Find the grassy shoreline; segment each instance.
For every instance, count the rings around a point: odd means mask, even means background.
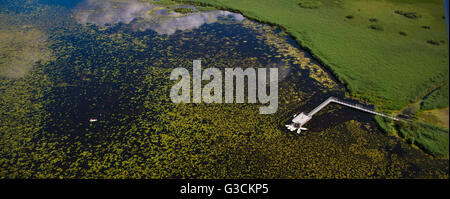
[[[254,68],[270,62],[271,57],[290,56],[282,60],[291,63],[300,52],[284,52],[292,44],[283,36],[273,35],[273,28],[245,20],[246,24],[220,23],[173,35],[169,37],[152,32],[133,32],[126,27],[108,28],[92,25],[83,26],[73,20],[71,11],[65,8],[40,4],[37,0],[22,2],[8,0],[16,10],[29,10],[22,15],[8,13],[9,18],[0,17],[0,21],[11,23],[11,27],[36,28],[45,33],[52,55],[48,61],[38,62],[21,78],[0,77],[0,133],[0,178],[96,178],[127,179],[134,178],[159,179],[176,178],[191,179],[294,178],[317,179],[348,178],[357,179],[378,178],[382,179],[403,178],[437,178],[448,179],[448,160],[430,159],[428,154],[411,148],[406,142],[380,134],[378,129],[350,113],[348,118],[301,135],[290,133],[283,126],[295,108],[306,103],[299,98],[333,88],[335,84],[327,79],[317,65],[310,66],[318,71],[306,75],[303,71],[280,87],[280,108],[276,115],[260,115],[256,104],[173,104],[168,95],[174,82],[169,79],[172,68],[179,66],[190,66],[193,59],[207,51],[210,55],[203,58],[205,63],[220,63],[212,65],[219,67],[223,64],[234,66],[245,63]],[[254,56],[248,52],[243,42],[262,50],[262,54]],[[318,89],[311,88],[310,92],[300,92],[307,87],[311,77],[317,80]],[[208,48],[192,50],[192,44],[203,44]],[[338,109],[332,108],[326,114],[334,115]],[[222,39],[230,42],[223,45],[217,45]],[[90,118],[97,118],[97,122],[89,122]],[[160,0],[169,3],[175,8],[172,1]],[[292,88],[292,83],[302,86]],[[34,24],[25,27],[21,24]],[[340,86],[338,93],[343,94]]]
[[[316,9],[306,9],[299,7],[296,0],[284,0],[274,4],[268,13],[270,1],[237,1],[227,0],[223,1],[207,0],[174,0],[178,2],[204,6],[213,6],[217,8],[240,13],[251,19],[279,27],[292,36],[302,48],[311,53],[311,55],[332,73],[340,82],[344,84],[352,96],[374,104],[380,109],[389,110],[398,110],[420,99],[433,88],[448,82],[448,55],[447,42],[445,36],[445,22],[436,15],[431,15],[425,11],[434,12],[442,6],[433,1],[424,3],[420,0],[388,1],[381,1],[392,7],[390,12],[377,11],[370,14],[364,13],[359,9],[360,5],[352,5],[355,1],[339,5],[330,5],[330,1],[323,1],[324,5]],[[405,5],[405,10],[420,10],[421,18],[417,19],[411,19],[395,13],[400,5]],[[368,28],[372,23],[384,27],[384,31],[378,31]],[[336,21],[331,20],[329,24],[319,24],[325,20],[339,17],[343,17]],[[440,40],[441,44],[437,44],[437,46],[427,43],[428,40]],[[373,6],[379,5],[365,2],[370,6],[364,10],[377,9]],[[395,17],[394,22],[389,23],[389,17]],[[394,29],[398,26],[408,33]],[[303,21],[302,17],[311,17]],[[327,15],[323,12],[333,12]],[[431,27],[423,24],[433,24]],[[348,12],[353,15],[344,15]],[[290,21],[298,17],[298,20]],[[403,36],[400,32],[408,35]],[[319,30],[322,26],[323,31]]]
[[[415,8],[424,5],[433,5],[425,9],[436,9],[440,5],[435,5],[437,1],[425,2],[420,0],[382,1],[392,6],[405,5],[406,11],[392,9],[392,17],[397,17],[395,23],[405,24],[406,32],[400,31],[393,37],[394,32],[382,14],[376,13],[366,17],[364,14],[346,15],[342,26],[346,26],[346,23],[351,23],[357,18],[368,18],[367,24],[371,26],[365,30],[360,29],[361,33],[368,32],[366,39],[376,38],[380,39],[383,35],[388,37],[387,43],[374,46],[381,49],[365,52],[366,48],[358,46],[341,51],[351,52],[347,55],[354,58],[349,62],[357,62],[362,60],[355,55],[368,55],[371,59],[366,64],[376,66],[381,59],[385,66],[365,71],[372,72],[373,77],[355,74],[350,68],[349,72],[341,69],[346,68],[327,59],[327,54],[321,53],[321,47],[314,47],[314,42],[309,43],[307,38],[300,36],[310,34],[307,30],[298,31],[297,29],[283,25],[283,21],[272,15],[268,17],[258,12],[259,9],[265,9],[264,2],[260,3],[249,0],[242,3],[230,0],[219,1],[211,0],[174,0],[178,2],[201,6],[209,6],[242,14],[248,18],[280,28],[294,38],[297,43],[324,67],[339,81],[344,84],[351,97],[375,104],[377,109],[387,112],[398,112],[411,104],[419,102],[425,98],[425,105],[419,109],[429,109],[434,107],[434,102],[439,102],[436,106],[440,108],[448,107],[448,92],[435,92],[436,88],[447,87],[448,83],[448,56],[441,54],[436,56],[436,49],[432,49],[432,42],[426,39],[426,34],[442,36],[442,29],[434,30],[439,22],[437,18],[427,18],[424,23],[421,12],[427,14],[423,9],[419,9],[421,13],[416,13]],[[417,122],[417,124],[382,122],[378,118],[377,122],[381,129],[387,131],[382,126],[392,128],[392,133],[408,141],[411,145],[415,145],[435,157],[448,157],[448,131]],[[390,59],[386,59],[380,51],[393,49],[394,53],[400,49],[404,50],[412,46],[419,46],[423,48],[423,56],[429,60],[416,64],[406,61],[397,61],[394,55]],[[312,13],[311,16],[320,16],[313,14],[321,9],[344,9],[354,8],[345,4],[342,8],[330,8],[330,5],[315,4],[315,0],[303,0],[304,6],[290,8]],[[410,46],[403,43],[390,46],[389,42],[398,38],[403,39],[402,37],[412,37],[410,42],[417,42]],[[394,79],[385,78],[376,70],[391,69],[393,73],[399,76],[393,75]],[[445,36],[440,49],[446,55],[449,50],[441,47],[448,45]],[[400,51],[400,58],[408,59],[413,58],[407,53]],[[425,74],[426,78],[420,77],[425,69],[430,69],[433,73]],[[420,35],[413,32],[427,30],[431,32]],[[401,84],[408,84],[417,88],[411,90]],[[297,2],[289,0],[282,0],[278,4]],[[408,63],[414,65],[411,70],[407,64],[402,65],[398,63]],[[429,139],[430,135],[436,135],[440,139]],[[406,76],[410,75],[416,77],[403,79],[401,75]],[[370,84],[377,85],[382,91],[378,90]],[[432,27],[425,25],[420,26],[420,24],[433,24]],[[417,44],[418,40],[423,40],[423,43]],[[277,13],[275,4],[273,13]],[[313,5],[310,9],[306,9],[309,5]],[[372,26],[380,27],[375,30]],[[395,82],[390,86],[390,81]],[[441,63],[435,61],[441,59]],[[363,86],[357,85],[359,82]],[[384,29],[385,25],[389,28]],[[418,27],[409,27],[414,25]],[[357,1],[349,1],[352,3]]]

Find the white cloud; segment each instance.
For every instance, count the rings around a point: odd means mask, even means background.
[[[160,34],[165,34],[170,35],[174,33],[178,30],[189,30],[197,28],[204,24],[209,24],[217,22],[220,17],[228,16],[238,21],[245,19],[242,15],[225,11],[212,11],[183,14],[173,12],[169,12],[163,7],[153,5],[147,2],[139,2],[136,0],[130,0],[126,2],[115,2],[111,0],[85,0],[76,7],[74,15],[77,21],[82,24],[91,23],[100,26],[112,25],[119,23],[132,24],[136,30],[145,30],[150,29]]]

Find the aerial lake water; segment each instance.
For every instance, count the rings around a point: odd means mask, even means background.
[[[24,177],[45,178],[49,177],[166,178],[423,178],[448,176],[448,160],[435,159],[398,138],[384,135],[373,121],[372,115],[332,104],[320,112],[305,126],[309,129],[298,135],[285,128],[295,114],[310,111],[330,96],[357,103],[362,103],[346,97],[345,88],[288,35],[275,27],[250,20],[237,13],[185,5],[165,5],[135,0],[120,1],[110,0],[87,0],[73,1],[34,0],[30,1],[8,1],[0,6],[0,70],[1,111],[0,128],[2,132],[0,155],[1,177]],[[174,82],[169,79],[171,70],[178,67],[191,68],[194,59],[202,60],[202,68],[216,67],[220,69],[233,67],[279,68],[279,105],[276,114],[261,115],[258,110],[259,104],[175,104],[170,101],[169,92]],[[175,12],[174,8],[191,8],[193,12],[185,13]]]

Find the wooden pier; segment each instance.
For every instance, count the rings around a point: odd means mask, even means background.
[[[297,130],[297,134],[301,132],[301,130],[305,130],[307,129],[302,126],[305,124],[310,120],[311,120],[314,114],[315,114],[328,105],[328,104],[333,103],[339,104],[345,106],[359,110],[365,112],[372,114],[377,115],[391,119],[396,121],[400,120],[398,118],[394,117],[374,111],[357,104],[353,104],[345,102],[334,97],[329,97],[328,99],[323,102],[318,106],[315,108],[310,112],[306,114],[301,112],[298,116],[297,114],[292,121],[292,124],[286,126],[289,130],[293,131]]]

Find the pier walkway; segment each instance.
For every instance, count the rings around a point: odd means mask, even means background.
[[[302,126],[312,119],[313,115],[315,114],[328,105],[328,104],[333,103],[339,104],[345,106],[365,112],[372,114],[377,115],[391,119],[396,121],[400,120],[398,118],[377,112],[361,106],[357,104],[353,104],[345,102],[334,97],[329,97],[329,98],[307,114],[301,113],[299,115],[295,116],[293,120],[292,121],[293,123],[289,125],[286,125],[287,128],[292,131],[297,130],[297,133],[300,133],[301,130],[305,130],[307,129],[302,127]]]

